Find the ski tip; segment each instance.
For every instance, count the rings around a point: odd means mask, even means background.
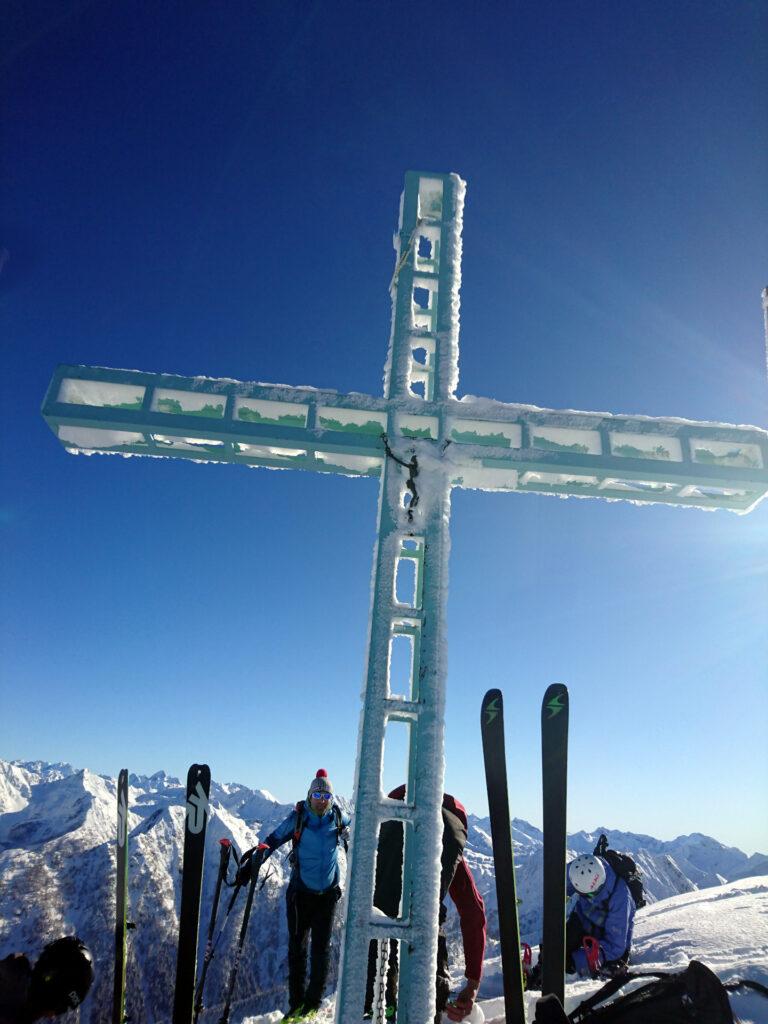
[[[567,686],[561,683],[556,683],[549,686],[544,695],[541,708],[543,720],[548,720],[558,715],[562,712],[568,713],[569,703],[569,696]]]
[[[550,685],[545,692],[544,699],[545,700],[549,697],[559,694],[568,694],[568,689],[566,684],[558,682]]]
[[[483,699],[481,707],[481,728],[486,729],[496,723],[503,721],[503,697],[502,692],[498,689],[493,689],[488,691]]]

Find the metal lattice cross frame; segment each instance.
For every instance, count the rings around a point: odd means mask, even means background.
[[[428,1024],[434,1016],[434,985],[422,981],[432,976],[436,959],[446,676],[445,620],[451,488],[457,487],[595,497],[749,512],[768,492],[768,434],[763,429],[689,421],[548,410],[481,399],[457,400],[461,234],[465,184],[457,175],[408,173],[402,198],[391,292],[393,312],[383,398],[318,390],[85,367],[59,366],[43,404],[44,417],[67,451],[159,456],[378,477],[380,494],[363,713],[358,743],[353,840],[350,851],[348,904],[337,1012],[339,1024],[358,1024],[363,1006],[369,941],[393,938],[400,941],[399,1021],[403,1024]],[[406,839],[401,912],[397,919],[383,918],[371,906],[379,825],[390,818],[403,821]],[[381,792],[385,731],[388,722],[406,723],[410,737],[406,800],[390,800]],[[401,639],[410,650],[410,678],[406,693],[393,693],[390,677],[392,645]]]

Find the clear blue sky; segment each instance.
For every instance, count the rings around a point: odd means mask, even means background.
[[[457,171],[466,179],[460,393],[545,406],[768,424],[760,291],[768,281],[768,5],[764,2],[426,4],[394,2],[43,3],[26,0],[4,8],[2,192],[2,429],[2,757],[60,759],[115,775],[120,767],[183,774],[191,760],[207,760],[216,778],[267,788],[285,802],[297,799],[320,764],[346,794],[352,787],[376,513],[375,482],[174,461],[67,456],[38,413],[54,365],[71,362],[381,393],[398,199],[406,169]],[[480,697],[492,685],[505,691],[512,812],[540,824],[539,701],[550,681],[566,681],[572,694],[569,827],[619,826],[668,838],[697,829],[747,850],[768,850],[768,635],[768,504],[748,516],[543,497],[453,492],[446,786],[479,814],[486,810],[478,725]]]

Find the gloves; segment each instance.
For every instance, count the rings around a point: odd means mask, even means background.
[[[572,952],[572,959],[577,972],[581,977],[596,977],[603,962],[603,957],[598,940],[591,936],[583,936],[582,947]]]
[[[245,852],[241,860],[239,868],[236,876],[236,883],[239,885],[244,885],[250,882],[254,869],[258,869],[271,851],[271,848],[265,843],[260,843],[257,847]]]
[[[479,980],[467,979],[464,989],[458,994],[455,1000],[448,1002],[446,1009],[446,1013],[450,1020],[458,1022],[462,1020],[469,1015],[472,1010],[480,984]]]

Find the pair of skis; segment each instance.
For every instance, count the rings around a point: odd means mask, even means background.
[[[564,993],[565,955],[565,878],[568,710],[568,690],[563,684],[554,684],[547,689],[542,703],[541,720],[544,814],[544,920],[542,949],[542,994],[554,993],[562,1001]],[[511,834],[504,736],[503,697],[500,690],[492,689],[484,696],[481,709],[481,727],[494,859],[506,1020],[508,1024],[525,1024],[524,986],[521,960],[513,847]]]
[[[209,815],[210,771],[209,766],[195,764],[190,767],[187,778],[182,884],[177,963],[172,1024],[196,1024],[203,1007],[203,990],[209,965],[215,951],[214,932],[222,884],[226,881],[227,869],[233,849],[230,840],[220,839],[220,863],[200,980],[196,989],[196,975],[200,911],[205,853],[205,838]],[[128,771],[124,768],[119,774],[117,792],[117,869],[114,985],[112,1024],[124,1024],[128,1020],[125,1011],[127,944],[126,933],[133,925],[127,922],[128,890]],[[259,870],[253,872],[233,965],[230,972],[220,1024],[228,1024],[231,1004]],[[229,903],[225,917],[226,921],[242,886],[238,885]]]
[[[210,770],[207,765],[191,765],[187,779],[185,831],[181,906],[176,981],[172,1024],[190,1024],[192,1018],[197,952],[197,941],[203,873],[205,834],[209,810]],[[130,1019],[126,1014],[127,930],[134,926],[127,921],[128,895],[128,770],[123,768],[119,773],[117,791],[117,862],[115,952],[112,1024],[123,1024]]]

